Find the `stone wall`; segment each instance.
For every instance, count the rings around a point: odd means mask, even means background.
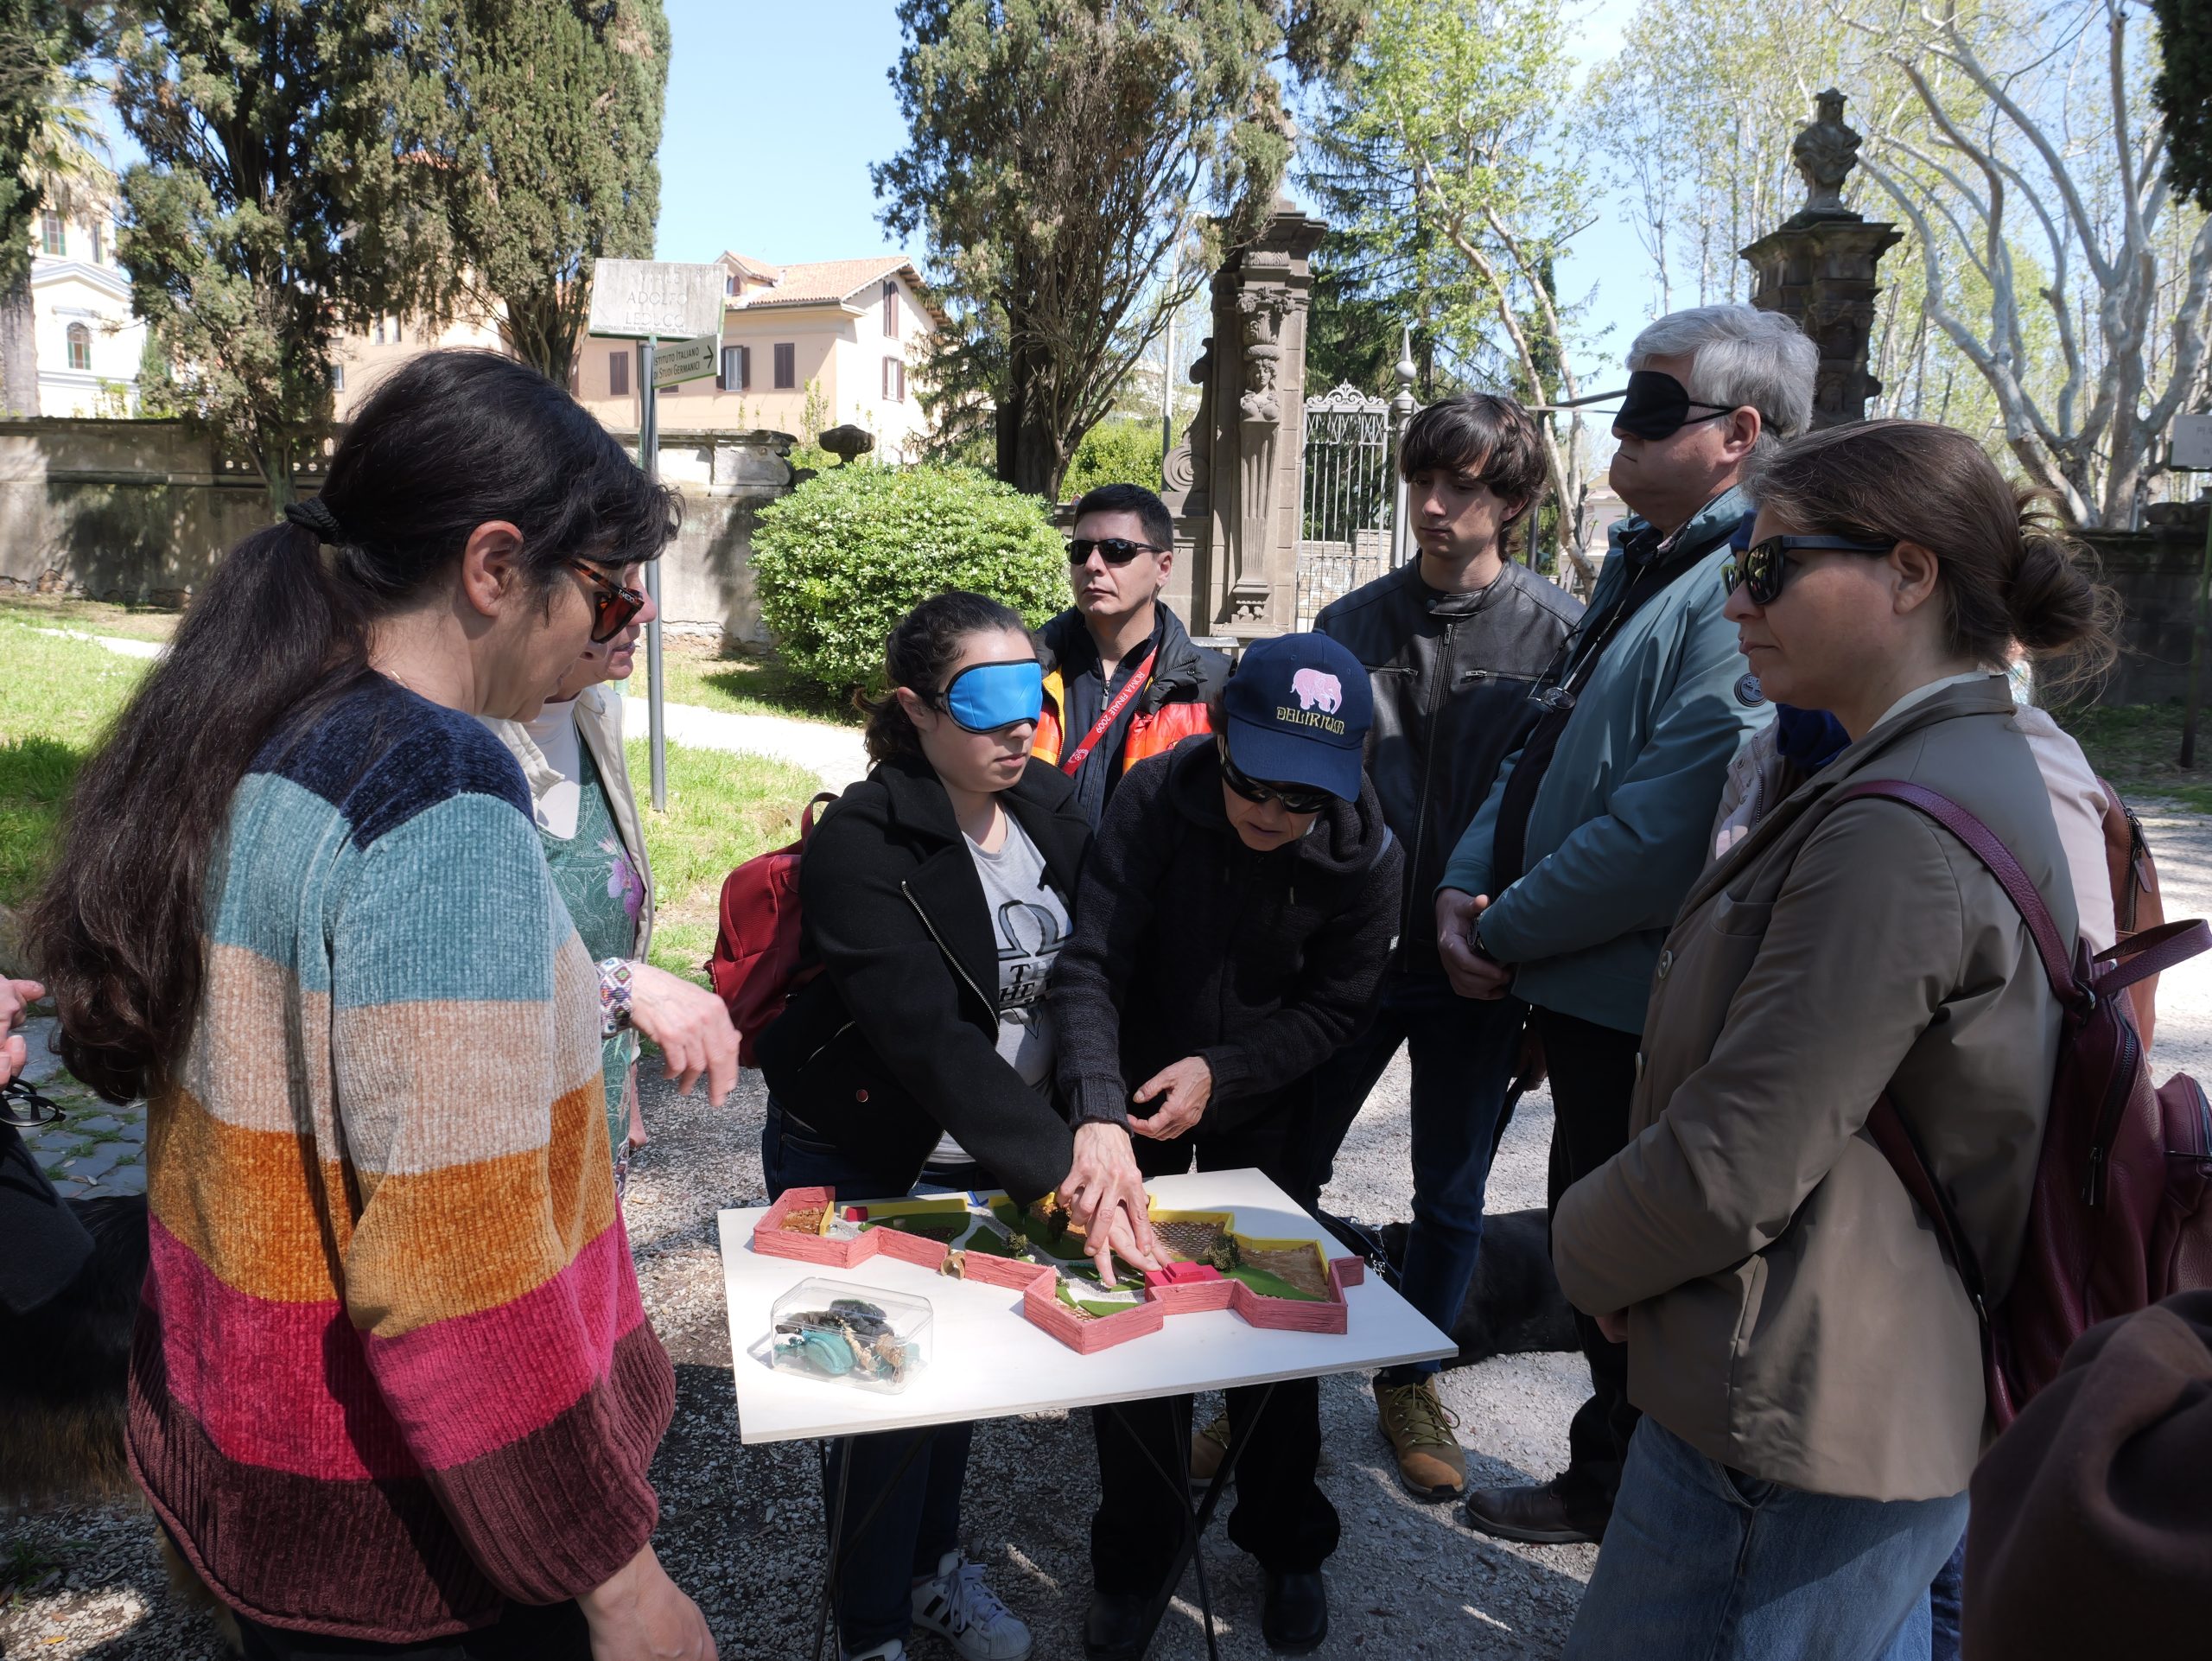
[[[259,474],[172,421],[38,419],[0,422],[0,587],[80,594],[97,598],[181,605],[206,579],[226,550],[272,519]],[[764,641],[750,574],[751,533],[758,510],[791,488],[791,436],[777,432],[716,433],[664,430],[660,436],[661,475],[683,492],[683,525],[678,540],[662,557],[663,612],[671,631]],[[618,440],[634,450],[638,435],[617,432]]]
[[[2113,589],[2121,604],[2120,659],[2096,700],[2104,705],[2177,701],[2185,695],[2196,591],[2204,560],[2207,514],[2212,505],[2201,502],[2154,505],[2146,511],[2146,528],[2139,531],[2091,531],[2084,537],[2101,557],[2104,580]]]

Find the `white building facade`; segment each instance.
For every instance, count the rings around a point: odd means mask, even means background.
[[[34,223],[31,283],[38,405],[41,416],[126,417],[138,413],[138,385],[147,334],[145,324],[131,313],[130,281],[117,262],[112,202],[90,200],[72,209],[49,206]]]

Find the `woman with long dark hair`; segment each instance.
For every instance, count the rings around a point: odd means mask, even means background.
[[[520,771],[474,717],[534,711],[592,639],[610,639],[638,605],[617,574],[658,553],[675,529],[675,505],[568,395],[525,366],[486,353],[443,352],[408,363],[363,405],[335,450],[323,492],[228,555],[79,784],[54,878],[33,909],[29,939],[58,1004],[67,1065],[112,1100],[148,1096],[151,1258],[130,1377],[131,1462],[165,1530],[241,1622],[249,1655],[711,1657],[714,1642],[649,1545],[658,1507],[646,1468],[672,1410],[672,1371],[643,1313],[613,1191],[601,1073],[601,1029],[620,1019],[623,986],[596,971],[550,881]]]
[[[2011,850],[2066,939],[2079,928],[2074,883],[2046,786],[2005,673],[2016,642],[2039,659],[2108,657],[2102,600],[2037,494],[2012,487],[1973,438],[1933,423],[1881,420],[1804,435],[1756,463],[1746,481],[1758,519],[1725,579],[1743,652],[1768,698],[1834,716],[1848,741],[1728,849],[1693,888],[1657,961],[1625,1149],[1564,1193],[1554,1219],[1554,1254],[1566,1295],[1627,1350],[1629,1398],[1641,1411],[1603,1548],[1566,1650],[1570,1658],[1789,1657],[1857,1661],[1929,1654],[1929,1587],[1965,1527],[1967,1482],[1990,1429],[1976,1309],[1925,1217],[1866,1130],[1878,1098],[1891,1102],[1954,1206],[1996,1302],[2020,1261],[2063,1017],[2020,910],[1965,840],[1903,801],[1853,795],[1853,786],[1901,780],[1948,797]]]
[[[804,962],[822,966],[759,1043],[771,1094],[761,1157],[771,1194],[795,1187],[831,1186],[841,1199],[892,1198],[917,1187],[1004,1190],[1023,1205],[1056,1191],[1090,1239],[1102,1275],[1113,1281],[1112,1257],[1155,1269],[1141,1177],[1125,1129],[1097,1124],[1071,1134],[1052,1091],[1058,1034],[1043,994],[1064,942],[1090,831],[1067,778],[1028,754],[1043,703],[1041,667],[1019,614],[985,596],[955,590],[923,601],[894,629],[887,645],[887,690],[867,729],[872,771],[829,809],[809,840],[800,874]],[[959,1507],[972,1428],[965,1424],[849,1438],[824,1468],[827,1493],[845,1492],[836,1614],[846,1661],[898,1661],[914,1625],[944,1636],[968,1661],[1019,1661],[1032,1641],[959,1547]]]

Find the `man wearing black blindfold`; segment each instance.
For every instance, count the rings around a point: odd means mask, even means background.
[[[1611,482],[1635,516],[1618,525],[1586,614],[1533,694],[1541,713],[1448,862],[1435,898],[1439,951],[1455,991],[1471,999],[1524,998],[1549,1063],[1555,1112],[1551,1200],[1624,1145],[1646,1002],[1668,926],[1705,861],[1707,834],[1730,762],[1744,737],[1771,717],[1755,678],[1744,674],[1721,576],[1731,534],[1751,507],[1738,483],[1754,451],[1808,426],[1818,352],[1787,317],[1733,305],[1697,308],[1658,320],[1640,334],[1629,353],[1630,390],[1615,422]],[[1592,1540],[1603,1535],[1637,1413],[1628,1401],[1625,1348],[1578,1316],[1594,1390],[1572,1424],[1570,1468],[1549,1484],[1475,1490],[1465,1505],[1471,1525],[1501,1537],[1535,1543]]]

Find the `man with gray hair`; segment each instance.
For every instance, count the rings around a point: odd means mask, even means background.
[[[1550,1200],[1624,1147],[1646,1002],[1668,926],[1706,860],[1708,833],[1731,759],[1772,711],[1738,652],[1736,627],[1722,616],[1730,538],[1751,509],[1738,482],[1751,455],[1808,426],[1818,351],[1788,317],[1738,304],[1678,311],[1649,325],[1630,348],[1630,387],[1615,422],[1611,482],[1634,515],[1618,525],[1586,615],[1531,694],[1542,713],[1520,749],[1507,762],[1445,869],[1434,899],[1440,953],[1454,990],[1466,997],[1525,999],[1550,1069],[1554,1109]],[[1499,1537],[1539,1544],[1595,1540],[1604,1533],[1637,1415],[1626,1398],[1626,1349],[1593,1320],[1577,1314],[1594,1392],[1573,1418],[1568,1471],[1548,1483],[1474,1490],[1465,1504],[1469,1524]]]

